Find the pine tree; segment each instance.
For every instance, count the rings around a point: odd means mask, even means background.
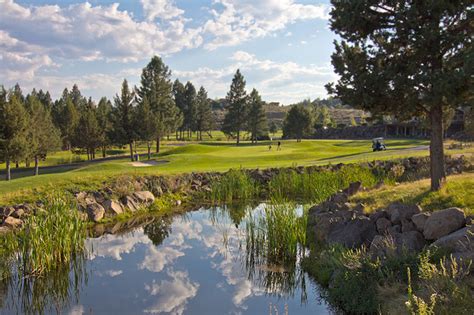
[[[28,145],[27,139],[28,131],[28,114],[17,93],[10,93],[7,100],[6,92],[2,89],[0,97],[0,157],[6,164],[6,179],[7,181],[11,180],[11,162],[21,160],[24,156],[25,151]]]
[[[106,154],[107,147],[111,144],[111,135],[113,131],[112,114],[113,107],[110,101],[106,97],[102,97],[99,102],[97,108],[96,115],[99,126],[100,132],[100,146],[102,150],[102,157],[105,158]]]
[[[156,118],[156,152],[159,152],[160,148],[160,140],[166,135],[175,132],[176,130],[182,122],[182,115],[173,98],[173,92],[172,85],[170,81],[171,72],[168,67],[164,64],[160,57],[154,56],[144,69],[142,70],[141,81],[141,87],[137,90],[138,98],[137,96],[138,102],[142,102],[145,95],[150,105],[150,107]]]
[[[64,147],[68,150],[72,150],[77,125],[79,121],[80,116],[78,110],[72,101],[71,97],[67,97],[64,107],[62,108],[60,122],[59,120],[61,132],[63,139],[63,143]]]
[[[74,141],[75,147],[85,150],[89,160],[95,159],[95,154],[96,148],[101,145],[101,129],[97,118],[96,107],[90,98],[89,100],[81,112],[80,118],[75,131],[75,139]]]
[[[192,132],[196,131],[197,107],[197,103],[196,96],[197,98],[196,90],[193,84],[188,81],[185,86],[185,92],[184,96],[185,104],[185,111],[183,112],[184,116],[184,122],[185,129],[188,133],[188,138],[191,138]]]
[[[130,157],[133,162],[134,160],[133,154],[134,152],[134,142],[137,138],[137,135],[134,116],[134,93],[129,88],[127,80],[124,80],[122,84],[121,94],[116,96],[114,99],[115,106],[113,110],[114,138],[114,142],[119,145],[124,145],[128,144],[130,149]]]
[[[236,137],[237,141],[238,146],[240,142],[241,131],[243,131],[245,127],[247,119],[248,108],[247,103],[247,98],[245,88],[246,83],[242,75],[238,69],[232,81],[227,97],[228,106],[227,107],[227,112],[224,119],[222,130],[225,134]]]
[[[295,138],[299,143],[302,138],[310,134],[311,132],[312,120],[310,111],[302,105],[296,105],[291,108],[287,114],[284,121],[283,128],[283,138]]]
[[[270,133],[272,133],[273,137],[278,131],[278,127],[276,123],[274,122],[276,121],[271,121],[269,129]]]
[[[371,1],[365,0],[343,1],[332,0],[331,28],[342,40],[335,42],[335,51],[332,56],[332,64],[340,78],[336,84],[327,84],[328,91],[341,99],[344,104],[349,104],[367,110],[376,115],[395,115],[402,120],[422,116],[429,117],[431,128],[430,157],[431,190],[440,190],[446,178],[443,142],[443,113],[449,108],[456,108],[470,99],[472,104],[473,49],[472,40],[472,1],[455,0],[415,1]]]
[[[39,160],[45,160],[49,152],[59,149],[61,145],[60,131],[54,126],[49,108],[45,106],[37,96],[33,93],[26,98],[26,107],[29,114],[28,136],[27,140],[28,144],[27,153],[27,158],[34,160],[35,165],[34,168],[34,174],[35,176],[39,174]]]
[[[268,125],[264,108],[263,107],[263,102],[257,90],[253,89],[249,96],[248,101],[248,112],[247,129],[250,134],[251,139],[252,143],[256,143],[259,137],[264,136],[268,134]]]
[[[207,92],[204,87],[201,86],[197,95],[196,100],[196,130],[198,133],[198,137],[202,142],[202,132],[211,130],[213,123],[213,115],[212,111],[211,104],[208,98]]]
[[[151,149],[153,141],[156,139],[157,129],[157,118],[151,109],[150,105],[146,96],[142,100],[138,105],[136,109],[136,113],[135,117],[137,128],[137,132],[140,140],[147,142],[148,155],[148,159],[151,160]]]
[[[184,132],[186,129],[184,113],[186,112],[185,88],[185,87],[177,78],[173,84],[173,94],[176,106],[178,107],[180,111],[183,115],[183,122],[179,127],[178,129],[180,133],[179,138],[178,136],[175,138],[184,139]]]

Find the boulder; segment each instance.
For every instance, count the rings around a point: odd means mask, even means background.
[[[431,246],[436,246],[448,250],[452,252],[463,252],[474,251],[474,226],[471,225],[463,228],[452,233],[442,237],[435,241]]]
[[[393,203],[388,206],[387,211],[388,214],[390,219],[393,224],[400,224],[402,220],[403,219],[407,220],[411,218],[412,216],[421,212],[421,207],[417,206],[419,205],[414,205],[404,204],[397,202],[398,203]]]
[[[149,191],[138,191],[133,194],[133,195],[137,201],[138,202],[140,203],[149,205],[153,203],[155,199],[154,195]]]
[[[350,183],[348,188],[344,189],[343,192],[344,193],[348,195],[348,196],[352,196],[358,193],[362,188],[362,183],[359,181],[351,183]]]
[[[387,229],[387,233],[390,235],[394,235],[400,233],[401,233],[401,226],[399,225],[394,225],[392,226]]]
[[[465,226],[465,215],[463,211],[458,208],[455,207],[433,212],[430,217],[426,221],[424,226],[423,233],[424,237],[428,240],[436,240],[453,232]]]
[[[355,212],[358,212],[359,214],[363,214],[365,209],[365,205],[361,203],[359,203],[355,205],[352,210]]]
[[[401,233],[400,236],[396,237],[397,243],[397,248],[410,251],[415,251],[417,252],[422,250],[425,245],[425,240],[423,236],[420,232],[416,231],[409,231],[407,232]]]
[[[140,207],[139,205],[134,199],[134,198],[130,196],[128,196],[121,198],[121,204],[122,204],[124,208],[128,209],[132,212],[138,211]]]
[[[360,216],[352,220],[335,225],[331,228],[327,238],[328,243],[336,243],[341,244],[347,247],[353,247],[351,248],[359,247],[365,244],[367,245],[370,244],[377,233],[375,225],[368,217]]]
[[[10,217],[5,218],[2,224],[2,226],[9,228],[14,229],[18,228],[22,226],[23,222],[21,219],[15,218],[10,216]]]
[[[386,211],[384,210],[379,210],[381,211],[377,211],[370,214],[369,217],[372,221],[376,222],[378,219],[383,218],[388,218],[388,215]]]
[[[418,231],[423,232],[426,221],[429,218],[430,214],[431,213],[422,212],[424,213],[415,214],[411,219],[414,224],[418,230]]]
[[[376,221],[376,225],[378,233],[380,234],[384,234],[387,232],[388,228],[392,226],[391,221],[384,217],[381,217]]]
[[[414,223],[413,222],[406,219],[402,219],[401,224],[401,229],[402,233],[412,231],[417,231],[417,229]]]
[[[25,210],[23,208],[19,208],[15,210],[11,215],[13,217],[19,219],[23,218],[25,215]]]
[[[392,256],[395,254],[400,254],[405,251],[412,252],[418,252],[422,250],[425,245],[425,240],[420,232],[416,231],[411,231],[403,233],[395,233],[391,235],[376,235],[370,245],[369,251],[370,251],[372,255],[379,257]]]
[[[123,213],[124,211],[122,206],[118,201],[112,200],[105,200],[103,204],[105,210],[107,215],[115,216]]]
[[[88,205],[86,210],[90,220],[95,221],[93,222],[98,222],[103,219],[105,214],[105,210],[103,206],[97,203],[92,203]]]
[[[337,204],[342,204],[340,205],[347,203],[349,200],[348,196],[346,193],[340,192],[341,193],[337,193],[331,196],[330,201],[331,201]]]
[[[0,208],[0,218],[5,218],[10,216],[15,210],[15,208],[14,207],[6,206],[8,207],[4,207]]]

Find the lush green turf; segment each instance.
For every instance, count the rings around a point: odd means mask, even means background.
[[[270,151],[268,141],[253,145],[247,142],[238,147],[232,142],[220,141],[198,142],[165,142],[161,153],[153,156],[153,159],[168,163],[145,167],[134,167],[127,158],[89,163],[81,163],[71,166],[58,166],[40,170],[40,176],[34,177],[19,177],[31,174],[31,171],[12,174],[15,179],[10,182],[0,181],[0,203],[25,200],[25,195],[35,199],[34,194],[55,188],[94,188],[109,177],[124,174],[132,175],[155,174],[171,174],[202,171],[223,171],[233,168],[256,168],[279,167],[298,165],[309,165],[371,161],[377,159],[390,159],[409,156],[420,156],[429,154],[426,148],[427,141],[419,140],[387,140],[389,151],[372,153],[370,141],[334,140],[308,140],[300,143],[293,141],[282,141],[282,150],[278,152],[274,141]]]

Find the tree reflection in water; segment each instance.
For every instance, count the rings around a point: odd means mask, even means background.
[[[164,240],[170,235],[172,231],[171,226],[173,217],[169,216],[157,218],[152,222],[144,226],[144,234],[148,236],[148,238],[152,241],[153,245],[157,246],[161,245]]]

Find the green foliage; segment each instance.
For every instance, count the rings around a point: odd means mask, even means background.
[[[247,129],[249,132],[251,141],[256,143],[258,138],[262,136],[266,136],[268,131],[268,126],[265,112],[263,106],[263,102],[257,90],[253,89],[249,96],[248,101],[249,105],[248,112]]]
[[[207,92],[204,87],[201,86],[197,95],[196,100],[196,124],[195,128],[199,133],[199,140],[202,140],[202,132],[205,131],[211,130],[214,124],[213,119],[214,118],[211,107],[211,104],[208,98]]]
[[[115,144],[123,145],[127,144],[131,145],[137,138],[137,136],[134,115],[134,94],[129,88],[127,80],[124,80],[122,84],[121,95],[116,95],[114,100],[115,104],[113,111],[113,123],[115,132],[113,136]],[[130,152],[131,158],[133,161],[133,152]]]
[[[348,187],[349,184],[356,181],[361,181],[365,187],[371,187],[376,184],[380,178],[374,175],[370,169],[361,166],[353,165],[346,165],[335,171],[305,172],[301,174],[293,170],[283,170],[272,178],[268,185],[269,196],[277,200],[298,200],[304,202],[320,203],[339,190]]]
[[[210,198],[212,202],[224,203],[239,200],[241,201],[248,200],[258,197],[260,188],[257,182],[252,179],[245,171],[232,169],[222,175],[218,181],[214,181],[211,186]]]
[[[222,128],[222,130],[226,135],[235,136],[237,140],[237,144],[241,143],[240,142],[240,136],[242,131],[244,130],[248,115],[248,110],[247,97],[245,89],[246,82],[245,82],[244,78],[238,69],[233,78],[231,86],[227,96],[228,105]]]
[[[301,105],[297,105],[292,107],[288,112],[285,118],[283,125],[283,137],[288,139],[289,138],[293,138],[299,141],[306,136],[310,135],[312,130],[312,115],[308,109]]]
[[[306,231],[307,217],[306,212],[299,216],[296,205],[292,204],[274,204],[272,203],[265,206],[263,213],[249,214],[245,223],[246,229],[246,242],[247,264],[267,265],[277,265],[290,266],[294,264],[298,258],[304,255],[306,240]]]

